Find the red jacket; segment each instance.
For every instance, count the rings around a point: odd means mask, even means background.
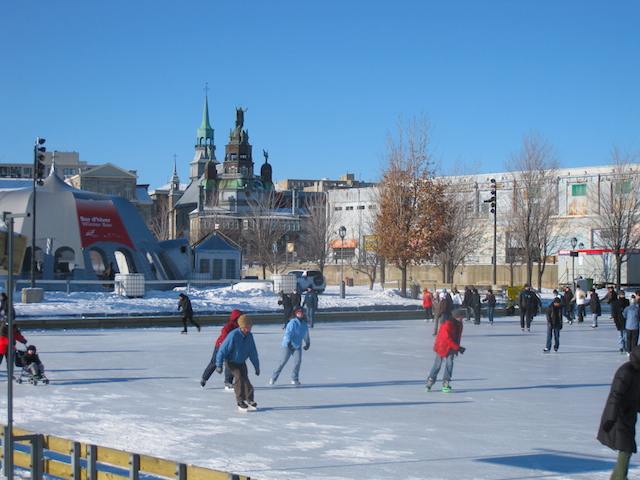
[[[423,307],[427,308],[428,307],[432,307],[433,305],[433,295],[429,292],[425,292],[423,295],[422,299]]]
[[[235,309],[230,313],[230,321],[226,324],[224,326],[221,331],[221,334],[216,341],[215,346],[219,348],[229,333],[239,327],[237,320],[242,314],[241,310]]]
[[[440,328],[433,347],[434,351],[440,356],[445,357],[449,354],[451,350],[455,350],[456,356],[458,350],[460,347],[460,343],[463,327],[462,322],[452,319],[444,322]]]

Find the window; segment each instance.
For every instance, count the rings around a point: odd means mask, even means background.
[[[338,206],[333,209],[336,211],[342,211],[342,207],[340,206]]]
[[[572,185],[572,195],[573,197],[582,196],[586,196],[587,192],[587,188],[586,184],[574,184],[576,185]]]
[[[630,193],[631,191],[631,182],[629,181],[620,181],[615,183],[615,194],[618,195],[625,195]]]
[[[345,209],[345,210],[350,211],[354,210],[354,207],[352,206],[347,206]]]
[[[209,259],[200,259],[199,264],[199,273],[209,273],[210,266],[210,262]]]
[[[227,259],[226,262],[226,269],[225,278],[229,279],[233,279],[236,278],[236,260],[234,259]]]
[[[365,206],[364,205],[360,205],[356,208],[359,210],[364,210],[365,208]]]
[[[213,262],[212,277],[214,280],[218,280],[222,278],[223,268],[223,260],[221,259],[213,259]]]

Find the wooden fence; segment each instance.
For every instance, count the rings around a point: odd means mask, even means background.
[[[42,480],[44,474],[70,480],[137,480],[144,479],[207,480],[250,480],[250,477],[242,476],[161,459],[73,441],[53,436],[34,433],[14,428],[13,432],[14,444],[14,466],[31,471],[31,480]],[[2,464],[8,453],[8,445],[5,441],[8,427],[2,426]]]

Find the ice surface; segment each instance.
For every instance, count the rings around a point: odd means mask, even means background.
[[[259,412],[237,412],[233,392],[224,392],[222,377],[215,372],[205,389],[199,387],[200,376],[211,356],[220,326],[204,327],[200,333],[179,334],[179,328],[42,331],[25,331],[28,341],[37,345],[51,382],[49,386],[14,385],[14,424],[20,428],[250,476],[258,480],[318,479],[608,479],[617,454],[594,439],[613,373],[628,358],[617,351],[616,332],[606,312],[596,330],[588,322],[564,326],[559,353],[542,354],[547,331],[542,315],[535,318],[531,333],[522,333],[516,317],[498,317],[493,326],[465,324],[462,343],[468,350],[456,359],[451,393],[425,392],[424,383],[433,362],[433,324],[420,320],[342,322],[320,321],[311,332],[311,348],[303,354],[299,388],[290,387],[291,364],[286,365],[275,387],[268,387],[269,376],[280,356],[281,325],[258,325],[253,327],[261,362],[261,376],[252,375]],[[86,299],[81,307],[62,297],[54,301],[47,292],[47,301],[71,310],[100,304]],[[174,310],[178,295],[171,291],[154,305]],[[219,305],[228,311],[245,300],[229,298]],[[19,313],[46,309],[46,303],[39,306],[16,305]],[[0,418],[6,418],[6,396],[0,397]],[[320,297],[325,306],[341,300],[330,295]],[[196,306],[212,293],[192,294]],[[640,474],[638,464],[632,456],[632,477]],[[103,309],[127,311],[126,307],[104,304]],[[261,298],[263,294],[246,295]]]

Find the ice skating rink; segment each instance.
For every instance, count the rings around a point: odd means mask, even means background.
[[[51,382],[49,386],[14,385],[14,426],[29,430],[250,476],[259,480],[306,479],[492,479],[608,479],[617,455],[594,438],[614,371],[628,359],[617,352],[616,331],[605,315],[598,330],[590,328],[590,322],[563,326],[559,353],[543,353],[547,329],[543,316],[535,317],[531,333],[522,333],[516,317],[497,318],[493,326],[465,322],[462,343],[468,350],[455,361],[451,394],[435,389],[425,393],[424,384],[433,360],[433,324],[417,320],[320,323],[311,331],[311,348],[303,354],[299,388],[290,387],[291,364],[286,365],[275,387],[267,384],[280,355],[281,325],[255,325],[253,331],[258,346],[262,373],[257,378],[250,367],[259,412],[237,412],[233,392],[224,392],[222,376],[215,373],[204,389],[199,386],[200,376],[210,358],[220,327],[207,327],[181,336],[178,328],[50,331],[25,331],[28,341],[36,345]],[[0,395],[0,415],[6,419],[6,395]],[[640,474],[638,458],[631,461],[632,477]]]

